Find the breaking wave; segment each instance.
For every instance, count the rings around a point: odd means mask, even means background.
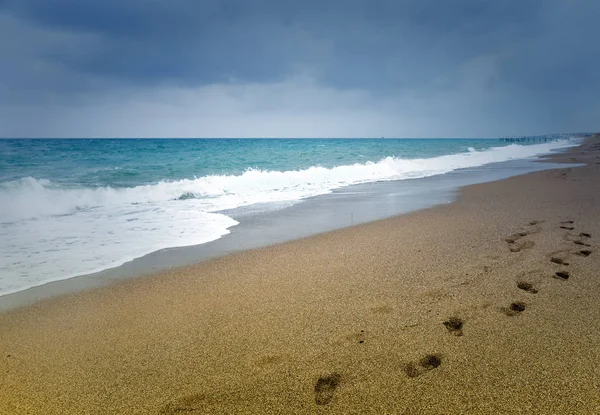
[[[16,181],[0,184],[0,222],[9,222],[39,218],[48,216],[67,215],[95,209],[113,207],[185,202],[204,212],[214,212],[259,203],[293,201],[328,193],[335,189],[362,183],[419,178],[448,173],[459,169],[481,166],[487,164],[531,157],[573,145],[568,139],[535,145],[514,145],[478,150],[469,147],[468,152],[431,158],[407,159],[387,157],[375,162],[359,163],[328,168],[315,166],[302,170],[281,171],[250,169],[239,175],[212,175],[176,181],[168,181],[128,188],[101,187],[95,188],[67,188],[56,185],[47,180],[28,177]]]

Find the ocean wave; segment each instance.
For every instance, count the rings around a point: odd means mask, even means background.
[[[292,201],[328,193],[336,189],[351,185],[381,181],[412,179],[447,173],[459,169],[480,166],[491,163],[531,157],[574,145],[571,140],[559,140],[552,142],[526,146],[515,144],[481,150],[469,148],[467,152],[430,158],[406,159],[395,157],[386,157],[380,160],[328,168],[315,166],[302,170],[279,171],[254,169],[250,168],[240,175],[212,175],[175,181],[162,181],[158,183],[127,188],[102,187],[98,188],[67,188],[56,185],[48,180],[29,177],[14,181],[0,184],[0,223],[36,219],[49,216],[67,215],[92,209],[131,205],[152,205],[167,203],[187,203],[204,212],[212,212],[260,203]]]

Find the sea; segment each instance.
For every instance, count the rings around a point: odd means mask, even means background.
[[[232,244],[241,249],[360,223],[450,201],[447,191],[466,184],[492,180],[548,167],[534,161],[544,155],[578,145],[578,139],[567,136],[519,144],[503,142],[498,139],[71,139],[0,139],[0,296],[52,282],[111,269],[158,251],[182,247],[195,247],[213,244],[236,229],[251,229],[246,233],[238,232],[229,239],[250,240],[248,244]],[[193,254],[181,263],[194,262]]]

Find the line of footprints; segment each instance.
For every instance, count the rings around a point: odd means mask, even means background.
[[[521,241],[522,238],[534,233],[540,232],[540,228],[536,226],[543,221],[533,221],[528,224],[529,229],[512,235],[505,239],[509,246],[511,252],[520,252],[521,250],[530,248],[534,246],[533,241]],[[580,247],[592,247],[585,241],[591,238],[591,234],[584,232],[579,233],[575,238],[569,231],[564,238],[568,241]],[[517,301],[502,309],[507,315],[512,316],[517,315],[525,310],[527,304]],[[534,294],[539,291],[529,282],[523,281],[517,281],[517,287],[522,290]],[[575,230],[574,221],[568,220],[560,222],[560,229],[571,231]],[[563,269],[555,272],[554,278],[562,280],[567,280],[570,276],[569,271]],[[559,256],[551,256],[550,261],[555,264],[561,265],[566,267],[570,264]],[[582,249],[574,254],[583,257],[587,257],[593,253],[590,249]]]
[[[334,395],[342,380],[342,376],[335,372],[319,378],[314,388],[316,405],[327,405],[333,400]],[[404,373],[410,378],[417,377],[440,366],[442,362],[442,354],[427,354],[417,361],[408,363],[403,366]],[[527,236],[542,231],[538,225],[543,221],[532,221],[528,223],[527,230],[516,233],[505,239],[511,252],[515,253],[531,248],[535,245],[533,241],[525,239]],[[589,233],[581,232],[575,238],[569,233],[564,238],[581,248],[575,255],[586,257],[591,255],[590,245],[586,241],[592,237]],[[449,332],[457,336],[463,336],[463,319],[456,317],[451,317],[442,323]],[[501,309],[507,316],[516,316],[526,310],[526,304],[520,301],[516,301]],[[516,285],[519,289],[535,295],[539,291],[528,281],[518,281]],[[574,221],[569,220],[560,222],[560,228],[569,231],[575,230]],[[567,280],[570,276],[569,272],[563,269],[555,272],[554,277],[561,280]],[[550,262],[566,267],[570,264],[558,256],[551,256]],[[362,335],[358,343],[365,343]]]

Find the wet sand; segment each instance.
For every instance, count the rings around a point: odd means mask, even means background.
[[[456,203],[267,248],[244,252],[170,272],[47,300],[0,314],[0,413],[5,414],[268,414],[359,413],[392,414],[509,413],[580,414],[600,413],[600,220],[600,139],[595,138],[558,159],[587,166],[534,173],[497,182],[466,187]]]

